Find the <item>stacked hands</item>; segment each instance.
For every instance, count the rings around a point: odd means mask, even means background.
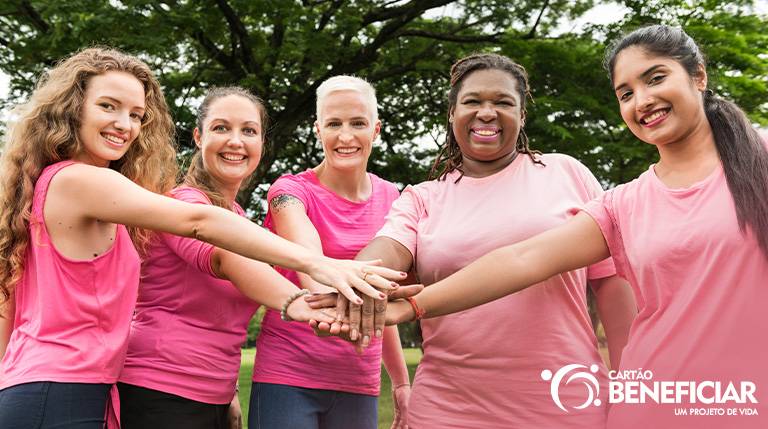
[[[416,315],[414,308],[407,299],[419,293],[424,287],[420,284],[401,286],[393,280],[403,281],[408,277],[405,273],[378,266],[379,261],[362,262],[361,275],[354,281],[355,289],[363,293],[362,298],[350,288],[337,288],[340,293],[335,292],[309,294],[303,298],[306,305],[318,317],[297,317],[293,319],[304,320],[309,319],[310,325],[319,336],[338,336],[355,344],[359,353],[369,345],[372,337],[382,338],[384,325],[393,325],[414,319]],[[288,313],[291,318],[291,310],[289,306]],[[299,307],[306,307],[303,303]]]
[[[380,266],[381,261],[357,261],[323,258],[324,261],[308,271],[312,278],[335,289],[326,293],[299,293],[289,299],[283,309],[284,320],[308,321],[318,336],[337,336],[354,343],[359,353],[369,345],[372,337],[382,337],[384,325],[393,325],[414,319],[416,315],[414,309],[407,299],[417,294],[424,288],[421,284],[401,286],[396,281],[406,281],[407,273]],[[297,298],[306,294],[303,300]]]

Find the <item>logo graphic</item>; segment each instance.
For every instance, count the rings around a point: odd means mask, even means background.
[[[574,381],[580,381],[586,388],[588,393],[588,397],[585,402],[580,405],[572,407],[575,409],[583,409],[591,405],[600,406],[602,401],[599,398],[599,384],[596,377],[593,374],[597,373],[599,369],[598,365],[594,364],[589,367],[589,372],[583,370],[588,367],[578,364],[570,364],[561,368],[553,375],[552,371],[546,369],[541,372],[541,378],[545,381],[551,381],[550,388],[551,397],[556,405],[563,411],[568,412],[560,400],[559,391],[563,379],[568,376],[564,384],[567,385]]]

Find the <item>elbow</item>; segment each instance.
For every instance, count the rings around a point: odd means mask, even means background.
[[[183,233],[182,235],[201,241],[210,242],[211,238],[210,230],[212,222],[211,207],[203,205],[195,205],[185,222],[185,225],[182,229]]]

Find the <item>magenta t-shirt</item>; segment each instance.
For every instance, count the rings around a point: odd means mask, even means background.
[[[213,245],[197,240],[165,233],[154,236],[143,266],[141,284],[129,338],[127,355],[120,381],[202,402],[214,404],[228,404],[233,397],[241,361],[241,347],[245,340],[248,323],[259,304],[242,295],[231,282],[216,278],[210,266]],[[183,186],[172,190],[172,197],[185,202],[211,205],[210,201],[203,192],[195,188]],[[235,203],[233,210],[243,217],[244,211]]]
[[[114,384],[119,376],[125,355],[130,322],[139,283],[139,256],[124,225],[116,225],[115,241],[111,248],[96,258],[85,260],[73,260],[59,253],[51,241],[44,219],[44,208],[49,184],[55,174],[75,162],[64,161],[45,167],[35,185],[29,228],[30,238],[25,257],[24,273],[15,290],[16,305],[14,326],[6,352],[0,364],[0,389],[24,383],[41,381]]]
[[[317,389],[335,390],[370,395],[378,395],[380,380],[381,340],[373,337],[371,346],[366,349],[362,356],[356,353],[352,344],[338,338],[318,338],[306,324],[281,322],[279,311],[268,310],[263,320],[254,364],[253,381]],[[344,199],[322,185],[312,169],[298,174],[281,176],[268,190],[268,201],[279,194],[288,194],[300,200],[304,205],[307,215],[319,234],[324,255],[341,259],[352,259],[367,244],[382,225],[392,203],[399,196],[395,185],[369,173],[372,186],[371,196],[364,202],[354,202]],[[299,282],[295,272],[277,269],[288,279],[298,286]],[[264,224],[274,232],[274,226],[269,213]]]
[[[572,407],[582,403],[585,387],[577,381],[560,390],[560,397],[569,411],[563,411],[555,405],[550,394],[550,383],[540,378],[543,370],[555,371],[568,364],[597,365],[595,376],[600,386],[599,398],[605,403],[607,374],[598,350],[586,303],[587,279],[608,277],[616,273],[611,260],[607,259],[590,267],[560,274],[525,290],[465,311],[421,321],[424,353],[415,376],[408,417],[409,428],[418,429],[428,428],[455,429],[478,428],[601,428],[605,425],[606,407],[593,407],[574,414]],[[392,238],[407,247],[414,256],[419,280],[427,286],[447,277],[492,250],[521,241],[567,222],[583,204],[602,194],[601,186],[587,168],[568,155],[546,154],[541,157],[546,166],[534,164],[528,156],[521,155],[502,171],[483,178],[464,177],[457,183],[458,172],[451,173],[445,180],[424,182],[405,189],[390,211],[385,227],[376,235]],[[483,288],[483,284],[466,284],[466,289]]]
[[[618,186],[587,206],[586,210],[599,224],[619,273],[629,281],[635,293],[639,313],[631,328],[628,343],[622,354],[621,370],[649,370],[653,378],[644,382],[652,388],[654,382],[720,382],[720,390],[725,394],[729,383],[734,383],[741,395],[741,382],[751,382],[757,387],[753,397],[759,402],[690,403],[690,396],[683,396],[683,403],[656,404],[652,399],[640,404],[620,402],[612,405],[608,421],[609,429],[673,428],[678,429],[722,428],[755,429],[768,427],[768,310],[768,263],[751,230],[745,236],[739,231],[734,203],[721,166],[704,180],[684,189],[670,189],[659,180],[652,167],[631,183]],[[706,400],[714,395],[714,387],[704,387],[703,396]]]

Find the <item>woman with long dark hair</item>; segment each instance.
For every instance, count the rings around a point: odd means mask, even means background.
[[[613,256],[618,273],[630,281],[640,310],[622,355],[620,370],[647,370],[642,381],[652,388],[654,382],[682,382],[668,401],[645,397],[642,401],[617,398],[609,409],[608,428],[764,428],[768,423],[768,370],[768,343],[761,338],[768,329],[768,286],[768,150],[744,113],[733,103],[716,95],[709,87],[704,58],[695,42],[682,29],[660,25],[638,29],[617,42],[607,55],[606,64],[624,121],[637,138],[658,148],[660,160],[635,180],[604,193],[566,224],[519,243],[492,251],[457,273],[427,288],[411,301],[390,304],[387,316],[393,321],[409,320],[417,316],[434,317],[466,309],[514,293],[542,280]],[[688,416],[676,415],[680,407]]]

